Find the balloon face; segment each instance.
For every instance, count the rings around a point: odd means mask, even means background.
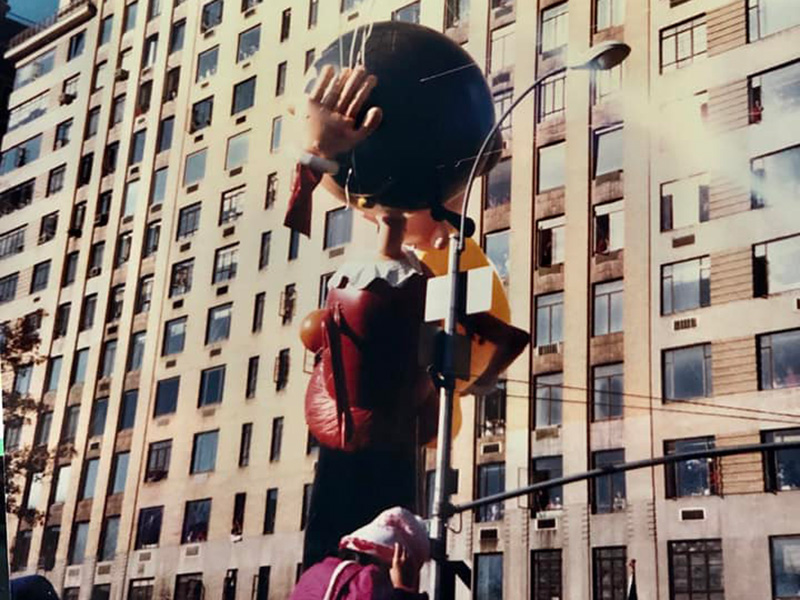
[[[362,65],[379,80],[362,110],[359,120],[374,105],[383,110],[383,119],[378,129],[352,151],[336,158],[342,167],[332,181],[342,189],[346,188],[351,199],[361,197],[385,206],[409,210],[416,210],[435,206],[456,195],[466,184],[473,161],[483,141],[494,125],[495,116],[491,93],[479,67],[460,46],[441,33],[419,25],[400,22],[380,22],[362,27],[339,38],[325,49],[315,66],[317,73],[324,65],[332,65],[337,73],[343,67]],[[496,134],[479,172],[486,172],[496,163],[502,139]],[[312,80],[306,88],[309,92],[315,84]]]

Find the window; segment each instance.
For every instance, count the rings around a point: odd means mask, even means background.
[[[241,33],[238,38],[237,63],[246,60],[255,54],[260,49],[260,37],[261,29],[260,24]]]
[[[219,431],[215,430],[196,434],[195,433],[192,454],[192,458],[190,474],[204,473],[214,471],[216,460]]]
[[[510,230],[506,230],[495,232],[485,235],[484,240],[486,255],[494,266],[500,278],[504,285],[508,285],[509,281],[510,266],[509,253],[509,240]]]
[[[719,479],[718,465],[716,459],[710,458],[699,458],[665,465],[666,489],[666,498],[672,498],[715,495],[719,493],[718,485]],[[665,441],[665,455],[673,455],[688,452],[695,452],[714,449],[715,445],[714,437],[700,437],[669,441]]]
[[[94,323],[97,301],[97,294],[92,294],[85,297],[82,308],[79,324],[79,331],[84,331],[90,329]]]
[[[286,41],[289,37],[290,33],[291,21],[291,8],[286,8],[288,9],[283,10],[281,19],[280,42]]]
[[[661,272],[662,280],[662,315],[669,315],[710,305],[710,258],[707,256],[662,266]]]
[[[694,600],[716,600],[724,597],[723,576],[723,562],[721,541],[717,539],[706,539],[704,540],[676,541],[668,541],[670,588],[670,600],[678,600],[685,597],[690,597]]]
[[[138,371],[141,369],[143,362],[146,331],[134,333],[131,338],[128,356],[127,368],[126,369],[127,372]]]
[[[198,402],[198,407],[222,403],[223,398],[225,375],[225,365],[201,371],[200,386],[200,390]]]
[[[74,120],[70,119],[58,124],[56,127],[54,146],[54,151],[69,144],[71,137],[71,133]]]
[[[605,255],[624,248],[624,200],[618,200],[608,203],[594,206],[594,250],[595,254]]]
[[[537,222],[538,236],[538,262],[540,267],[551,267],[563,264],[565,256],[565,217],[561,216],[548,219],[543,219]]]
[[[78,500],[90,499],[94,497],[99,464],[99,458],[94,458],[85,462]]]
[[[800,490],[800,449],[795,448],[790,450],[773,450],[766,452],[764,457],[765,483],[765,490],[771,492],[782,492],[792,490]],[[777,431],[766,431],[761,434],[761,440],[765,443],[800,442],[800,429],[782,429]]]
[[[600,31],[607,28],[622,25],[624,22],[625,4],[625,0],[595,0],[595,31]],[[605,600],[606,596],[598,596],[598,598],[602,598]],[[606,597],[611,600],[613,596]]]
[[[142,62],[142,69],[152,67],[155,63],[157,58],[158,38],[158,34],[153,34],[145,39]]]
[[[274,534],[277,509],[278,495],[278,489],[274,488],[267,489],[266,500],[265,515],[263,531],[264,534]]]
[[[215,27],[221,23],[222,20],[223,0],[213,0],[203,5],[201,19],[201,32],[205,32]]]
[[[110,377],[113,373],[114,366],[117,347],[117,339],[113,339],[105,342],[103,346],[103,351],[101,357],[100,369],[98,375],[101,378]]]
[[[477,403],[476,409],[477,423],[477,433],[478,437],[494,436],[500,436],[505,434],[506,421],[506,381],[498,381],[495,389],[490,393],[476,397]]]
[[[232,304],[230,303],[209,309],[207,323],[206,338],[205,343],[209,344],[228,339],[230,332],[230,327],[232,311]]]
[[[190,133],[195,133],[211,125],[213,110],[213,96],[212,96],[192,104],[192,111],[190,129]]]
[[[541,295],[536,298],[536,346],[539,347],[548,345],[558,343],[563,341],[563,291],[551,294]]]
[[[779,0],[747,0],[748,36],[750,43],[777,32],[800,24],[800,15],[793,3]]]
[[[0,176],[5,175],[34,161],[39,157],[41,146],[42,134],[28,140],[6,150],[0,154]]]
[[[764,390],[796,387],[800,386],[800,329],[796,329],[777,333],[767,334],[758,336],[759,366],[760,384],[759,389]]]
[[[111,112],[111,119],[110,126],[112,127],[123,120],[125,103],[125,94],[121,94],[113,99],[112,107]]]
[[[503,555],[499,553],[475,554],[475,561],[474,588],[473,596],[474,600],[495,600],[503,597]]]
[[[301,240],[299,231],[293,229],[290,232],[290,237],[288,255],[288,260],[291,261],[297,259],[299,255],[300,245]]]
[[[252,423],[246,423],[242,425],[240,443],[239,456],[238,463],[239,467],[244,467],[249,465],[253,425]]]
[[[130,455],[130,452],[121,452],[114,455],[112,466],[112,471],[110,479],[110,483],[109,494],[116,494],[124,492],[126,482]]]
[[[55,492],[53,498],[53,503],[63,503],[66,499],[67,488],[70,482],[71,470],[71,465],[68,464],[58,467],[55,476],[56,480],[54,484]]]
[[[63,356],[54,356],[49,359],[45,380],[45,385],[44,392],[47,393],[56,391],[58,387],[58,383],[60,376],[63,363]]]
[[[303,496],[301,514],[300,531],[305,530],[308,520],[310,514],[313,488],[312,484],[304,484],[303,489]]]
[[[35,184],[35,179],[31,179],[23,183],[0,192],[0,216],[7,215],[25,207],[32,203]]]
[[[68,553],[68,565],[82,564],[84,560],[88,536],[89,522],[79,522],[74,525]]]
[[[178,95],[180,79],[180,67],[178,66],[168,70],[165,78],[163,96],[163,101],[168,102],[174,100]]]
[[[304,74],[308,72],[309,68],[313,65],[316,57],[314,48],[313,48],[306,51],[305,55],[304,64]]]
[[[109,71],[107,61],[102,61],[95,66],[91,92],[93,93],[104,88],[108,82],[109,78]]]
[[[276,391],[281,391],[287,386],[290,366],[290,349],[281,349],[277,355],[274,376],[276,387]]]
[[[233,89],[233,97],[231,113],[233,115],[250,108],[254,105],[256,84],[256,77],[254,76],[235,85]]]
[[[267,185],[265,201],[265,209],[273,206],[277,198],[278,186],[278,177],[277,173],[270,173],[267,178]]]
[[[562,563],[561,550],[533,550],[531,554],[531,600],[551,600],[562,597]]]
[[[511,198],[511,159],[498,163],[490,173],[486,177],[485,208],[492,208],[504,205],[509,203]]]
[[[800,235],[794,236],[759,244],[753,246],[753,282],[754,296],[758,297],[781,292],[800,287]]]
[[[598,177],[602,175],[616,172],[623,170],[623,130],[621,126],[596,132],[594,138],[594,176]]]
[[[196,574],[180,575],[176,576],[176,584],[174,596],[174,600],[200,600],[204,597],[205,591],[202,580],[202,573],[194,573]]]
[[[135,547],[136,550],[158,547],[163,516],[163,506],[143,508],[139,511],[139,517]]]
[[[279,64],[277,68],[276,78],[275,95],[279,96],[283,95],[285,91],[287,74],[287,69],[288,63],[285,61]]]
[[[280,460],[282,446],[283,430],[283,424],[284,420],[283,417],[277,417],[273,419],[272,426],[272,434],[270,448],[270,462],[275,462]]]
[[[174,117],[169,117],[162,120],[160,124],[156,150],[157,153],[163,152],[171,148],[173,135],[174,123]]]
[[[283,117],[279,116],[274,118],[273,117],[271,134],[270,151],[274,153],[278,152],[280,148],[282,127],[282,118]]]
[[[30,387],[33,371],[33,364],[27,364],[18,366],[14,375],[13,391],[22,396],[28,395]]]
[[[532,459],[531,466],[531,483],[536,484],[559,478],[563,476],[563,461],[562,456],[547,456]],[[532,496],[531,506],[536,516],[545,511],[560,510],[563,506],[563,486],[558,486],[536,491]]]
[[[543,147],[538,149],[538,184],[537,193],[541,193],[553,189],[564,186],[565,182],[565,142],[560,142],[552,145]]]
[[[537,122],[542,122],[546,119],[552,116],[563,114],[565,109],[566,74],[566,70],[562,70],[546,78],[538,88],[537,118]]]
[[[348,207],[343,207],[326,212],[325,225],[324,249],[334,248],[351,242],[352,230],[352,212]]]
[[[146,471],[144,482],[156,482],[167,478],[169,470],[171,455],[172,440],[161,441],[150,443],[148,450]]]
[[[247,131],[236,135],[228,139],[226,155],[225,169],[229,171],[243,166],[248,161],[249,147],[249,131]]]
[[[623,292],[624,284],[623,280],[617,280],[594,285],[594,306],[593,335],[598,336],[623,331]]]
[[[187,318],[186,316],[171,320],[166,322],[164,338],[162,349],[162,356],[166,356],[179,353],[183,351],[185,343]]]
[[[660,31],[661,65],[661,72],[664,73],[676,69],[687,67],[700,57],[705,56],[707,47],[706,40],[706,16],[703,14]]]
[[[219,47],[216,46],[199,54],[198,59],[196,75],[196,82],[200,82],[214,75],[217,71],[218,55]]]
[[[664,351],[663,359],[664,377],[663,388],[665,401],[686,399],[710,396],[712,392],[711,367],[711,344],[701,344],[683,348]]]
[[[15,273],[10,275],[0,278],[0,304],[14,300],[19,276],[19,273]]]
[[[184,46],[185,36],[186,22],[185,18],[175,22],[171,26],[169,49],[169,54],[182,50]]]
[[[199,227],[201,210],[201,203],[199,202],[180,209],[177,230],[176,240],[179,241],[195,233]]]
[[[246,493],[236,493],[234,499],[234,505],[231,532],[231,536],[237,536],[240,541],[243,533],[243,529],[245,513],[246,499]],[[234,578],[230,579],[231,570],[228,570],[228,574],[225,579],[225,586],[222,597],[226,600],[235,600],[235,588],[236,580],[235,576],[236,570],[233,570]]]
[[[214,268],[212,283],[216,284],[231,280],[236,277],[238,261],[238,244],[233,245],[218,249],[215,253]]]
[[[32,294],[46,289],[49,279],[51,261],[48,260],[37,264],[33,267],[30,289],[30,293]]]
[[[252,328],[252,333],[260,332],[263,327],[263,319],[265,304],[265,292],[260,292],[255,295],[254,306]]]
[[[800,568],[797,563],[796,558],[800,549],[800,536],[790,536],[770,537],[770,554],[773,597],[777,599],[786,598],[795,598],[800,596]]]
[[[48,74],[53,68],[55,64],[55,59],[56,49],[53,48],[30,61],[16,70],[13,87],[16,90]]]
[[[246,386],[246,398],[255,398],[258,380],[259,360],[259,356],[249,357],[248,364]]]
[[[204,149],[187,156],[186,159],[184,175],[184,186],[188,186],[197,183],[203,179],[205,174],[207,149]]]
[[[615,472],[593,479],[590,485],[592,497],[592,513],[597,514],[605,514],[615,512],[624,511],[626,507],[626,485],[624,472]],[[625,462],[624,450],[607,450],[592,453],[592,469],[611,467]]]
[[[246,186],[241,187],[223,192],[221,199],[221,203],[219,221],[220,225],[236,221],[242,214],[242,210],[245,198]]]
[[[554,374],[539,376],[535,378],[535,395],[534,428],[541,428],[561,425],[562,420],[563,378],[562,373],[554,373]]]
[[[558,50],[567,45],[568,41],[568,1],[563,3],[553,6],[541,11],[541,52],[546,53]]]
[[[42,547],[39,561],[40,567],[47,571],[51,571],[55,565],[55,557],[60,535],[60,526],[50,526],[45,528],[43,536]]]
[[[108,408],[108,397],[103,398],[97,398],[93,403],[89,427],[89,437],[102,436],[104,432]]]
[[[26,227],[25,225],[7,232],[0,234],[0,259],[1,259],[18,254],[24,251],[24,246]]]
[[[495,74],[513,66],[515,61],[514,42],[515,44],[514,30],[513,26],[505,26],[491,32],[489,63],[489,72]]]
[[[117,239],[116,249],[114,261],[114,267],[117,268],[128,262],[130,258],[130,254],[132,243],[132,231],[126,231],[120,235]],[[114,318],[117,318],[121,315],[116,313]],[[120,313],[121,313],[121,298],[120,300]]]
[[[477,497],[481,498],[505,491],[505,463],[490,463],[477,466]],[[478,507],[476,517],[478,522],[486,522],[502,520],[504,512],[504,505],[502,501],[488,505]]]
[[[623,417],[624,393],[623,363],[609,365],[594,367],[593,372],[593,420],[598,421]]]
[[[628,596],[628,579],[626,547],[600,547],[592,549],[593,557],[593,564],[594,596],[595,600],[625,600]]]
[[[85,381],[89,350],[87,347],[76,352],[72,370],[71,384],[85,383]]]
[[[128,430],[133,428],[135,423],[136,410],[138,401],[138,389],[133,389],[123,392],[117,430],[120,431]]]
[[[127,32],[131,30],[135,27],[135,23],[138,11],[138,2],[133,2],[125,5],[125,11],[123,25],[123,33]]]
[[[593,93],[594,91],[594,103],[597,104],[613,98],[622,88],[622,79],[623,75],[622,66],[621,64],[610,69],[602,70],[596,70],[593,72],[594,82]]]
[[[70,61],[83,53],[85,46],[86,31],[84,30],[72,36],[69,41],[67,61]]]
[[[754,159],[751,162],[752,185],[751,196],[751,207],[755,209],[770,206],[790,205],[800,191],[800,145]]]
[[[45,115],[48,109],[48,92],[44,92],[28,100],[11,108],[8,117],[7,131],[10,132]]]
[[[307,25],[308,29],[311,29],[317,25],[318,17],[319,0],[309,0],[309,5]]]
[[[191,290],[193,274],[194,259],[190,259],[177,263],[172,266],[170,285],[169,298],[177,297],[187,293]]]
[[[791,115],[797,111],[798,86],[800,86],[800,62],[796,62],[750,77],[749,82],[749,123],[777,123],[782,117]]]
[[[285,325],[290,324],[295,312],[297,298],[296,285],[294,284],[287,284],[284,289],[281,295],[279,314],[282,318],[282,324]]]
[[[180,377],[174,377],[158,381],[156,392],[156,402],[154,415],[156,417],[176,412],[179,389]]]
[[[151,186],[151,191],[149,200],[151,206],[155,206],[163,204],[166,196],[166,187],[168,172],[168,167],[164,167],[154,172],[153,178]]]
[[[114,559],[116,552],[120,520],[119,516],[106,517],[103,525],[98,556],[98,562],[109,561]],[[107,584],[103,586],[94,586],[91,600],[100,600],[101,598],[107,600],[110,596],[110,585]]]
[[[396,21],[419,24],[420,20],[420,1],[418,0],[392,12],[392,21]]]
[[[155,221],[147,225],[144,242],[142,250],[142,259],[147,258],[157,253],[160,237],[161,221]]]
[[[706,175],[699,175],[686,179],[661,185],[661,231],[667,231],[684,227],[709,220],[709,196],[708,179]]]
[[[320,278],[318,296],[318,308],[324,308],[326,304],[329,289],[328,285],[334,273],[332,272],[321,275]]]
[[[258,265],[260,270],[268,266],[269,262],[271,242],[271,232],[270,231],[266,232],[263,232],[261,236],[261,241],[259,255],[259,261]]]

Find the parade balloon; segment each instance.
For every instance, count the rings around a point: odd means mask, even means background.
[[[323,324],[326,313],[326,309],[319,309],[313,311],[306,316],[301,323],[300,328],[300,337],[304,347],[310,351],[315,353],[322,348],[323,344],[324,331]]]
[[[333,179],[340,188],[346,188],[351,199],[361,199],[388,207],[412,210],[436,207],[461,192],[465,186],[475,157],[483,141],[494,126],[495,116],[492,96],[481,69],[464,49],[445,35],[427,27],[403,22],[379,22],[360,27],[340,37],[325,49],[314,65],[318,74],[325,65],[332,65],[337,73],[344,67],[364,66],[367,72],[377,77],[377,84],[356,120],[360,123],[369,108],[377,105],[384,113],[378,129],[353,150],[336,158],[341,167]],[[503,138],[496,135],[486,153],[478,174],[488,172],[498,159]],[[313,80],[307,84],[306,92],[313,88]]]

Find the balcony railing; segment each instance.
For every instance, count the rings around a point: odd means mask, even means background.
[[[50,17],[24,30],[10,39],[7,48],[8,51],[22,44],[55,25],[65,21],[76,14],[82,11],[88,12],[92,17],[97,11],[95,4],[90,0],[74,0],[71,3]]]

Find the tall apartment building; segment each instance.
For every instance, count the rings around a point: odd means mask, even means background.
[[[297,574],[315,456],[301,409],[309,361],[297,337],[298,318],[320,304],[330,272],[371,242],[372,228],[320,193],[311,241],[295,238],[281,225],[295,153],[287,109],[313,59],[337,34],[373,19],[418,20],[460,41],[484,69],[500,110],[544,73],[549,75],[532,100],[520,104],[507,128],[503,158],[471,203],[485,248],[507,282],[515,324],[531,331],[531,344],[494,395],[460,400],[463,424],[455,440],[456,502],[590,468],[703,448],[800,437],[800,222],[797,203],[800,175],[800,5],[782,0],[546,0],[320,1],[82,0],[64,4],[56,21],[15,41],[5,56],[18,66],[10,122],[0,162],[0,320],[41,310],[42,353],[49,357],[10,383],[52,407],[34,423],[5,435],[12,444],[70,444],[76,451],[48,476],[28,481],[24,502],[47,513],[42,526],[12,522],[14,571],[45,573],[67,599],[286,598]],[[455,517],[449,541],[450,555],[471,565],[475,598],[624,599],[628,561],[635,558],[640,596],[667,600],[796,597],[800,586],[800,527],[795,516],[800,478],[800,452],[708,459],[608,476]],[[567,70],[568,58],[607,38],[625,40],[633,49],[626,62],[606,74]]]

